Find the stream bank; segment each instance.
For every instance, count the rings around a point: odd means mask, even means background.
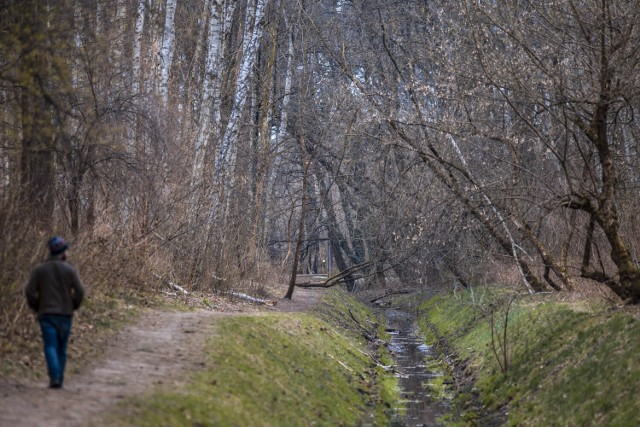
[[[466,402],[477,402],[480,410],[468,411],[448,425],[465,426],[482,426],[503,425],[528,427],[553,425],[610,426],[640,426],[640,365],[636,362],[640,350],[640,307],[616,307],[600,299],[554,294],[523,294],[507,288],[491,287],[468,290],[434,296],[420,306],[420,326],[430,342],[444,341],[448,347],[445,353],[454,355],[458,366],[464,368],[464,378],[474,378],[473,388],[467,387],[468,391],[454,399],[454,405],[466,406]],[[505,350],[504,341],[492,340],[497,331],[508,338]]]
[[[469,367],[470,359],[461,359],[458,355],[456,347],[450,344],[449,340],[456,340],[454,335],[441,334],[436,327],[428,322],[432,314],[425,311],[425,301],[431,301],[434,297],[416,293],[388,299],[377,306],[383,311],[378,315],[386,318],[387,331],[390,335],[389,346],[398,380],[400,399],[392,425],[406,427],[437,427],[444,426],[469,427],[473,426],[496,427],[503,425],[505,421],[503,410],[488,408],[480,401],[472,371]],[[452,320],[457,315],[454,311],[446,314]],[[438,310],[437,306],[430,306],[431,310]]]
[[[385,389],[387,373],[372,364],[372,357],[361,334],[361,329],[350,317],[349,312],[364,325],[370,325],[376,320],[370,311],[345,293],[334,290],[312,292],[321,294],[316,304],[301,311],[281,311],[286,302],[262,313],[244,313],[218,318],[210,325],[203,351],[199,353],[201,366],[185,374],[178,383],[164,382],[153,387],[147,392],[121,402],[111,416],[95,424],[139,427],[165,425],[190,427],[197,426],[251,426],[356,425],[381,426],[388,425],[388,415],[395,399],[391,384]]]
[[[415,317],[406,312],[395,309],[386,309],[385,314],[387,321],[387,331],[391,336],[389,346],[394,362],[395,375],[398,379],[401,399],[392,422],[394,426],[416,427],[421,426],[438,427],[443,425],[437,420],[449,411],[450,407],[448,401],[441,396],[441,390],[436,390],[437,384],[442,384],[443,371],[435,369],[435,364],[426,363],[428,359],[435,359],[436,355],[433,347],[425,344],[424,339],[418,332]]]

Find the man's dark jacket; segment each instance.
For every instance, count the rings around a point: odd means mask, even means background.
[[[80,307],[84,294],[83,286],[75,269],[64,261],[58,256],[51,256],[49,259],[34,269],[25,289],[28,305],[40,316],[46,314],[52,314],[73,316],[73,311]]]

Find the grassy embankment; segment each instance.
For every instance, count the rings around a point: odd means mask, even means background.
[[[389,364],[384,348],[371,355],[356,323],[348,315],[349,309],[362,325],[369,325],[375,330],[375,319],[367,309],[343,293],[330,292],[313,313],[265,313],[216,319],[208,344],[204,369],[194,372],[180,387],[162,387],[121,406],[116,415],[106,421],[108,425],[130,426],[221,426],[386,425],[392,404],[397,398],[396,380],[374,364],[373,357]]]
[[[481,402],[488,410],[505,412],[508,426],[640,426],[640,323],[636,306],[622,309],[607,307],[601,303],[563,301],[556,295],[519,296],[510,304],[512,296],[476,288],[475,293],[465,292],[434,297],[422,305],[422,327],[431,342],[444,338],[459,360],[468,362],[466,370],[476,378],[475,387]],[[478,413],[461,410],[459,416],[447,420],[447,425],[476,425]],[[455,399],[459,408],[470,402],[470,394],[463,393]],[[504,343],[505,319],[507,319],[506,349]],[[493,345],[492,340],[492,312],[493,314]]]

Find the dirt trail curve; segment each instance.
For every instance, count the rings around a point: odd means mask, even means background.
[[[209,330],[215,323],[216,318],[247,313],[238,312],[199,311],[186,313],[181,312],[150,311],[143,314],[135,324],[124,328],[104,351],[104,357],[77,374],[70,377],[62,390],[53,390],[46,388],[43,382],[19,382],[0,379],[0,426],[25,427],[82,427],[99,423],[100,414],[106,413],[116,403],[147,390],[157,384],[179,384],[185,373],[203,365],[203,345]],[[317,301],[320,290],[296,289],[293,300],[280,300],[271,311],[306,311]]]

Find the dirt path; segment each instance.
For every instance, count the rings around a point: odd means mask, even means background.
[[[249,314],[245,312],[198,311],[189,313],[177,312],[149,311],[142,314],[136,323],[123,329],[104,351],[104,357],[80,373],[70,377],[62,390],[53,390],[46,388],[42,381],[37,383],[0,380],[0,426],[49,427],[87,426],[99,422],[100,414],[106,413],[115,404],[159,384],[179,384],[187,372],[203,365],[205,356],[203,349],[205,339],[217,319],[226,316]],[[280,300],[277,305],[263,311],[305,311],[315,304],[322,290],[297,289],[293,301]]]

